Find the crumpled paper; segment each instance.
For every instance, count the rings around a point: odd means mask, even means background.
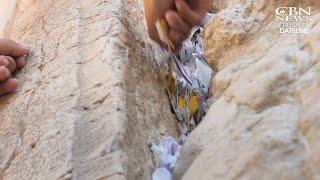
[[[207,101],[209,97],[209,93],[214,72],[206,61],[204,53],[203,36],[203,27],[195,27],[191,32],[190,38],[183,43],[183,46],[178,55],[172,53],[162,55],[161,62],[157,62],[161,79],[165,82],[165,86],[173,109],[179,122],[180,140],[182,143],[187,139],[187,135],[199,124],[205,114],[208,107]],[[155,144],[152,144],[151,149],[153,153],[157,169],[153,172],[152,179],[155,180],[173,180],[172,171],[180,155],[181,146],[178,141],[178,140],[172,137],[165,137],[159,145]],[[168,46],[171,52],[174,48],[166,35],[169,27],[166,27],[164,22],[159,21],[156,25],[161,38]],[[215,15],[208,13],[202,22],[204,23],[208,22]]]
[[[159,145],[155,144],[152,144],[151,149],[152,153],[153,151],[155,161],[158,168],[153,172],[152,179],[155,180],[170,180],[172,179],[172,175],[171,173],[180,155],[180,151],[181,147],[176,139],[172,137],[164,137],[162,141]]]
[[[160,145],[152,144],[151,149],[154,154],[156,160],[157,167],[164,167],[168,169],[168,170],[172,170],[174,166],[180,155],[180,151],[181,147],[176,139],[172,137],[164,137]]]
[[[179,129],[181,133],[186,135],[194,129],[200,122],[205,114],[209,104],[205,101],[209,98],[209,92],[211,84],[211,81],[214,75],[213,71],[206,61],[204,53],[203,38],[203,28],[197,27],[192,30],[192,34],[189,39],[184,42],[181,50],[178,55],[171,53],[169,55],[163,62],[159,63],[160,70],[160,74],[165,83],[167,92],[169,96],[172,107],[179,121]]]
[[[156,169],[152,175],[152,180],[171,180],[173,179],[172,175],[170,171],[163,167],[161,168]]]

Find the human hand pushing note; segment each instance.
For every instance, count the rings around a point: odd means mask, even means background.
[[[18,69],[23,68],[25,64],[25,58],[30,52],[30,48],[16,42],[12,40],[6,39],[0,39],[0,95],[5,95],[3,94],[9,93],[17,89],[19,85],[19,81],[15,78],[12,78],[11,75],[14,72]]]
[[[168,38],[172,43],[174,47],[174,51],[179,51],[182,45],[183,41],[189,37],[191,29],[195,26],[197,26],[201,24],[204,17],[210,8],[213,0],[145,0],[145,10],[148,27],[149,34],[151,38],[159,43],[163,47],[168,48],[164,41],[163,43],[159,37],[155,25],[158,20],[162,18],[165,19],[169,28],[167,34]]]

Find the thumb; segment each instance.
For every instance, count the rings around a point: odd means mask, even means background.
[[[0,39],[0,55],[15,56],[21,56],[28,55],[30,52],[30,48],[21,44],[18,43],[12,40],[8,39]]]

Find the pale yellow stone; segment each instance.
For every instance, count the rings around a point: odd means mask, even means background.
[[[97,0],[36,0],[32,1],[21,1],[17,6],[17,11],[12,24],[5,27],[11,30],[5,33],[7,37],[33,46],[32,53],[28,59],[26,67],[16,75],[21,82],[21,86],[17,92],[0,98],[0,179],[139,179],[150,179],[152,170],[155,168],[152,156],[148,146],[151,142],[158,142],[164,134],[177,136],[175,118],[170,109],[169,101],[154,66],[155,56],[154,44],[148,37],[143,12],[143,0],[129,1],[117,0],[113,1]]]
[[[4,35],[7,29],[5,29],[10,27],[12,23],[11,23],[14,18],[13,16],[15,15],[17,4],[17,0],[1,0],[0,3],[0,37],[4,37]]]
[[[163,83],[159,80],[154,63],[157,58],[161,58],[161,53],[154,48],[154,44],[148,38],[143,12],[143,0],[137,0],[22,0],[16,5],[12,0],[1,1],[0,11],[1,15],[1,33],[5,36],[33,46],[32,54],[28,59],[27,66],[17,74],[17,78],[23,83],[16,93],[0,98],[0,179],[150,179],[154,166],[153,158],[148,146],[150,142],[159,141],[162,135],[177,135],[176,120],[171,112]],[[176,179],[194,180],[231,179],[320,179],[320,95],[320,2],[308,0],[297,1],[293,0],[276,1],[256,0],[214,0],[213,9],[218,11],[216,18],[207,25],[205,33],[206,55],[211,65],[218,71],[213,83],[211,94],[214,101],[204,119],[192,133],[183,147],[181,157],[175,170]],[[313,10],[313,24],[312,33],[305,35],[280,35],[275,24],[274,9],[281,6],[311,6]]]
[[[188,180],[237,179],[289,179],[320,179],[319,157],[320,151],[320,116],[319,112],[320,92],[320,75],[319,71],[320,63],[320,1],[269,1],[265,0],[249,1],[222,1],[216,0],[214,7],[219,10],[215,19],[208,24],[205,31],[206,53],[208,60],[218,72],[213,82],[213,87],[211,93],[215,101],[210,108],[208,113],[202,122],[191,134],[182,151],[182,156],[175,171],[175,178]],[[278,7],[287,7],[285,6],[306,7],[312,7],[313,28],[311,34],[297,35],[280,34],[276,22],[274,10]]]

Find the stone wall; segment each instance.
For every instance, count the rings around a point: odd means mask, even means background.
[[[177,136],[176,120],[172,113],[162,84],[158,77],[154,62],[161,56],[148,37],[143,12],[143,0],[22,0],[6,15],[6,19],[14,19],[5,25],[4,34],[8,37],[33,46],[32,54],[28,59],[27,66],[15,76],[23,83],[18,92],[0,98],[0,179],[149,179],[154,167],[153,159],[148,146],[150,142],[155,142],[165,135]],[[211,65],[217,72],[211,93],[213,103],[201,124],[193,131],[183,147],[182,154],[175,172],[175,179],[320,179],[320,95],[320,2],[312,0],[287,0],[283,1],[271,0],[215,0],[212,8],[218,15],[205,27],[206,55]],[[283,6],[312,6],[313,25],[311,34],[290,35],[279,33],[274,12],[276,8]]]
[[[176,177],[184,179],[284,179],[320,179],[320,115],[319,111],[320,103],[320,50],[320,2],[308,0],[300,1],[289,0],[283,1],[268,1],[264,0],[246,1],[222,1],[216,0],[213,8],[218,10],[216,18],[207,25],[205,34],[206,44],[206,54],[209,61],[218,72],[213,82],[212,94],[214,102],[207,115],[198,128],[193,131],[189,139],[183,148],[182,157],[176,172]],[[311,7],[313,22],[311,33],[307,34],[280,34],[275,15],[275,8],[288,6],[303,7]]]
[[[163,134],[176,135],[176,122],[169,105],[167,97],[154,69],[155,51],[147,35],[143,11],[143,1],[133,0],[115,0],[111,1],[99,0],[30,0],[19,2],[14,21],[5,36],[33,46],[32,54],[28,59],[27,66],[16,76],[22,83],[21,88],[16,93],[0,98],[0,179],[150,179],[151,173],[154,166],[153,159],[148,147],[149,143],[159,140]]]
[[[2,0],[0,3],[0,37],[3,37],[8,29],[12,26],[12,22],[17,9],[17,0]]]

